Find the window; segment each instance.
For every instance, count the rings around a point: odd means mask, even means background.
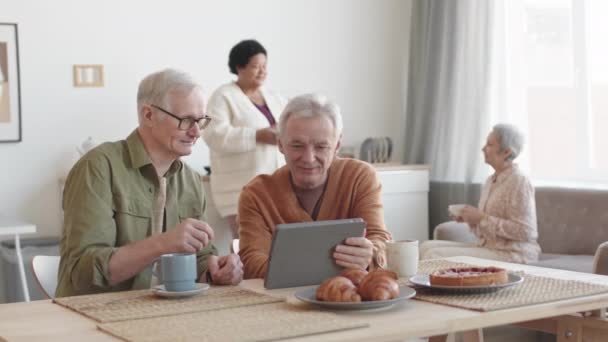
[[[506,85],[505,113],[511,116],[510,120],[527,130],[527,154],[524,159],[531,177],[536,181],[588,183],[590,182],[608,184],[608,84],[608,45],[604,41],[608,35],[608,0],[504,0],[504,59],[506,66],[503,77]]]

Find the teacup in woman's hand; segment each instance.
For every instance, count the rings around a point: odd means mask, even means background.
[[[454,204],[448,206],[448,211],[451,217],[460,217],[462,216],[462,212],[466,205],[467,204]]]

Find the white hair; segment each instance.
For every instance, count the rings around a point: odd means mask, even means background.
[[[292,117],[303,117],[308,118],[320,116],[325,116],[332,122],[337,137],[341,134],[343,127],[343,122],[339,106],[329,99],[324,95],[316,93],[311,93],[309,94],[304,94],[291,99],[286,106],[279,120],[279,134],[282,135],[285,131],[288,120]]]
[[[143,105],[153,104],[167,108],[167,94],[174,91],[187,93],[200,86],[188,73],[173,69],[165,69],[151,74],[147,76],[140,82],[137,97],[137,108],[140,116]]]
[[[493,127],[492,131],[496,134],[501,150],[508,149],[512,152],[506,160],[513,160],[518,157],[523,148],[524,142],[524,137],[520,130],[516,126],[508,124],[498,124]]]

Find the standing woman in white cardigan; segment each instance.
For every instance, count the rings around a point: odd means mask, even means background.
[[[240,42],[231,49],[228,63],[231,73],[237,74],[237,80],[221,86],[212,94],[208,104],[208,115],[212,117],[211,123],[203,132],[202,137],[210,148],[211,168],[210,186],[214,202],[221,216],[228,218],[234,238],[238,236],[236,219],[238,200],[242,187],[258,174],[270,174],[285,163],[277,148],[276,143],[277,131],[275,126],[286,103],[285,99],[263,87],[266,77],[267,53],[263,46],[255,40],[245,40]]]

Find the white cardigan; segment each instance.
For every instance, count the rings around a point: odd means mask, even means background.
[[[210,149],[211,171],[210,183],[213,200],[221,216],[236,215],[240,191],[252,178],[259,174],[270,174],[285,163],[284,159],[275,145],[261,144],[256,144],[256,130],[270,126],[267,119],[243,92],[235,82],[231,82],[220,87],[212,95],[207,106],[207,114],[213,118],[208,127],[202,131],[202,137]],[[278,124],[279,117],[286,104],[286,100],[262,87],[261,91],[267,105]]]

